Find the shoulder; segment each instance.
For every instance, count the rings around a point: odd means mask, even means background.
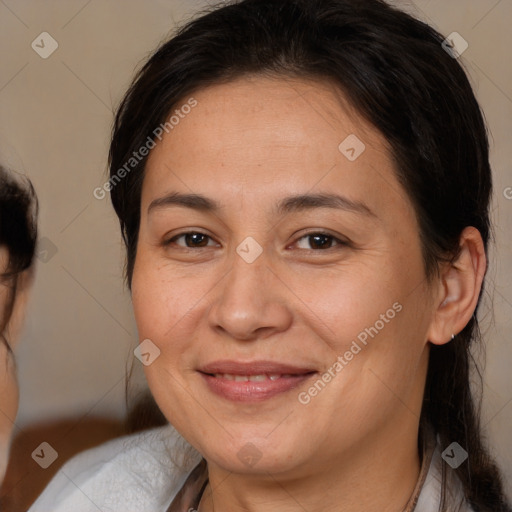
[[[84,512],[101,510],[107,512],[125,512],[129,510],[160,511],[166,507],[184,483],[188,474],[199,461],[200,457],[195,451],[188,461],[184,460],[183,454],[187,445],[175,430],[169,425],[116,439],[93,449],[83,452],[66,463],[59,471],[31,508],[29,512],[62,512],[71,510],[79,512]]]

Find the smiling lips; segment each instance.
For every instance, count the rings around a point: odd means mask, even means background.
[[[317,372],[310,368],[304,368],[268,361],[258,361],[250,363],[245,363],[227,360],[214,362],[202,367],[199,371],[211,391],[216,394],[231,401],[242,402],[259,402],[293,389]]]

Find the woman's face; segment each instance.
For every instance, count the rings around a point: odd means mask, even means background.
[[[205,89],[192,96],[198,104],[192,109],[182,109],[179,122],[150,153],[143,185],[140,231],[132,284],[134,308],[141,341],[149,338],[145,346],[147,380],[162,411],[183,436],[212,463],[233,472],[290,472],[298,475],[322,471],[365,451],[371,453],[385,442],[415,442],[427,364],[427,337],[434,310],[433,294],[425,278],[417,221],[410,201],[396,177],[385,139],[352,110],[341,105],[346,103],[328,84],[265,78],[247,78]]]

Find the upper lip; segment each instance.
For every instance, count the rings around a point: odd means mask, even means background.
[[[315,371],[314,369],[277,362],[261,360],[262,361],[245,362],[230,360],[219,360],[202,366],[199,371],[206,374],[221,374],[244,375],[281,374],[299,375],[310,373]]]

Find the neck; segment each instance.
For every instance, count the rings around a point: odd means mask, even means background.
[[[311,464],[302,470],[302,476],[270,473],[254,475],[238,474],[227,471],[212,463],[208,463],[209,483],[200,501],[199,512],[229,511],[260,512],[333,512],[341,510],[345,512],[394,512],[404,510],[412,494],[419,476],[420,464],[417,446],[417,430],[409,425],[407,431],[399,430],[385,433],[385,442],[380,434],[375,440],[364,440],[357,449],[338,458],[329,465],[323,463],[311,469]]]

